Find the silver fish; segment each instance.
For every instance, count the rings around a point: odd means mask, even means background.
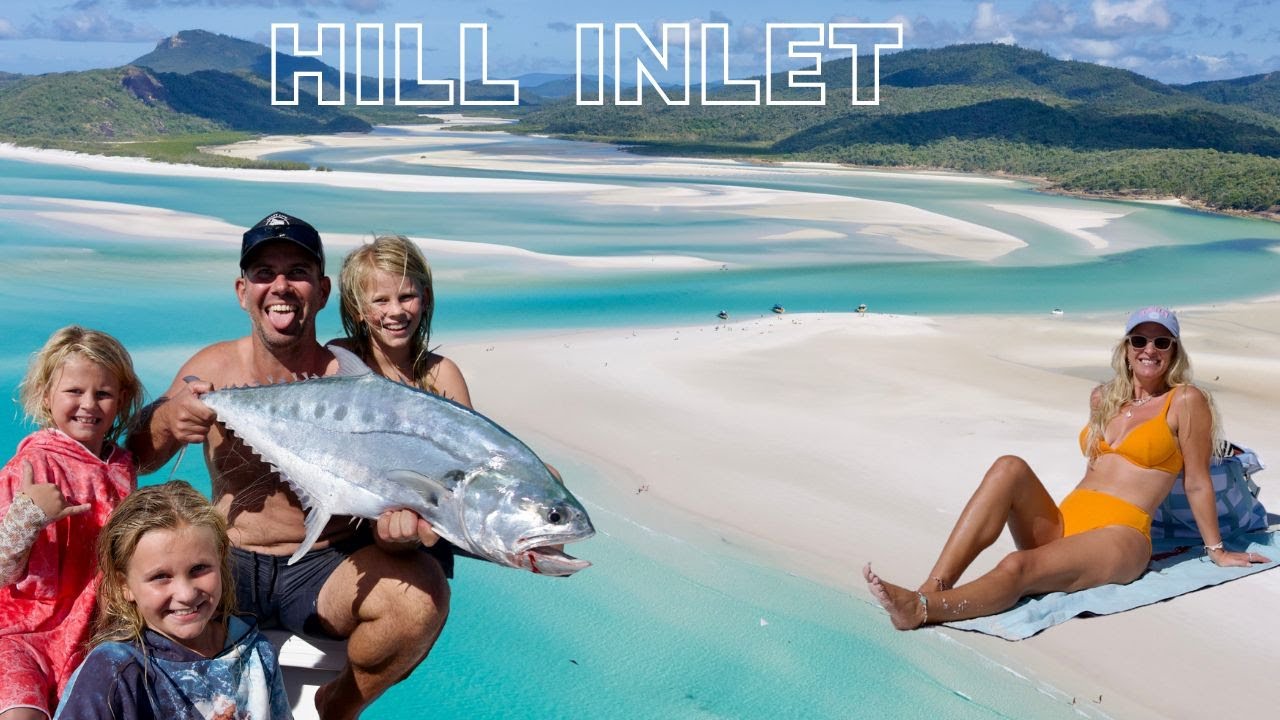
[[[590,565],[548,546],[586,539],[595,532],[585,509],[526,445],[484,416],[446,399],[386,379],[369,371],[354,355],[332,347],[346,374],[263,386],[223,388],[201,396],[222,422],[288,482],[307,512],[305,539],[289,561],[293,563],[311,547],[333,514],[375,519],[388,509],[409,508],[431,523],[437,534],[462,549],[500,564],[548,575],[567,576]]]

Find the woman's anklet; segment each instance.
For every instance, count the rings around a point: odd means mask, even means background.
[[[926,596],[922,593],[918,592],[917,594],[919,602],[922,608],[924,617],[921,624],[922,626],[928,623],[928,602]]]

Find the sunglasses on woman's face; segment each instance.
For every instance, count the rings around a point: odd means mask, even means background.
[[[1151,338],[1140,335],[1129,335],[1127,338],[1129,345],[1136,350],[1140,350],[1146,347],[1149,341],[1158,351],[1166,351],[1170,349],[1176,341],[1174,338],[1166,336]]]

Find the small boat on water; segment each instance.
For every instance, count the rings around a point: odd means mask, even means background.
[[[772,312],[776,314],[781,314],[786,312],[784,307],[779,304],[775,304],[772,308]]]
[[[722,320],[726,320],[729,318],[729,314],[726,310],[721,310],[717,315],[718,318]]]
[[[1064,314],[1064,311],[1060,308],[1052,308],[1051,314],[1055,316],[1060,316]]]
[[[864,302],[864,304],[859,304],[856,309],[856,313],[867,313],[867,306]]]

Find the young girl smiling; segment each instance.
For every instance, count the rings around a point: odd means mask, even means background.
[[[99,599],[99,621],[91,652],[72,678],[56,718],[84,719],[129,718],[272,720],[292,717],[273,648],[252,622],[234,615],[235,593],[229,570],[229,543],[223,519],[210,502],[182,480],[141,489],[125,500],[108,521],[98,544],[98,562],[103,578]]]
[[[126,350],[112,336],[70,325],[55,332],[34,356],[19,392],[26,412],[43,427],[20,442],[15,456],[0,472],[0,644],[0,717],[4,720],[43,720],[52,714],[57,698],[83,656],[82,646],[89,637],[97,587],[97,571],[89,551],[112,510],[136,485],[136,471],[130,454],[114,443],[141,407],[142,389]]]

